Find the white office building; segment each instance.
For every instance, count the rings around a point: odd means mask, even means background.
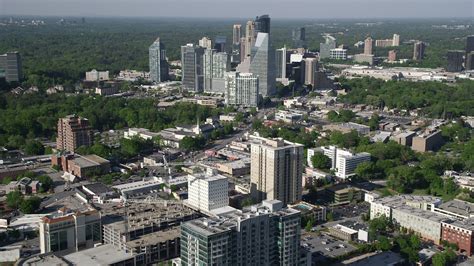
[[[259,91],[259,79],[257,75],[251,73],[229,72],[225,76],[225,101],[226,105],[237,105],[245,107],[258,107]]]
[[[354,171],[359,164],[363,162],[367,162],[370,161],[371,155],[368,153],[362,152],[364,153],[353,153],[349,151],[342,150],[338,150],[336,160],[336,176],[344,179],[350,177],[354,175]]]
[[[218,174],[215,170],[209,168],[206,172],[202,173],[192,174],[188,175],[188,196],[187,205],[193,208],[197,209],[206,213],[210,213],[212,210],[220,208],[227,207],[229,203],[228,190],[228,181],[226,177]]]
[[[342,60],[346,60],[347,58],[347,49],[340,48],[330,49],[330,59]]]
[[[105,81],[109,80],[109,71],[98,71],[95,69],[85,73],[86,78],[84,79],[87,81]]]
[[[354,175],[354,171],[359,164],[363,162],[370,161],[371,155],[368,153],[354,153],[348,150],[340,149],[335,146],[330,146],[326,147],[321,147],[313,149],[308,149],[307,156],[307,162],[310,167],[314,167],[312,163],[312,158],[316,152],[320,152],[331,159],[331,169],[336,170],[336,176],[344,179],[350,177]]]

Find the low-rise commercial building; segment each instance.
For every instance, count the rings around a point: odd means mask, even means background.
[[[67,154],[52,154],[51,160],[52,166],[59,166],[63,171],[68,173],[74,176],[82,179],[89,178],[93,176],[107,173],[111,170],[109,161],[99,156],[93,154],[84,156],[77,154],[65,153]]]
[[[153,179],[145,179],[143,180],[129,183],[117,185],[113,187],[116,191],[120,193],[121,197],[125,200],[139,196],[147,194],[153,191],[159,191],[165,183],[161,180]]]
[[[341,123],[333,124],[323,125],[323,131],[338,131],[344,133],[349,133],[354,130],[360,135],[365,135],[369,134],[370,130],[370,127],[365,125],[349,122],[347,123]]]
[[[100,243],[102,239],[101,220],[101,213],[94,209],[76,210],[74,212],[63,208],[57,212],[43,217],[40,223],[40,247],[41,253],[47,253],[52,252],[61,254],[65,254],[78,251],[84,249],[93,247],[95,243]]]
[[[135,263],[135,258],[133,254],[127,253],[111,245],[100,245],[93,248],[69,254],[64,256],[63,259],[65,261],[65,265],[90,265],[113,266],[132,266],[139,265]],[[51,264],[54,265],[63,265],[61,264]]]
[[[414,137],[413,140],[412,149],[419,152],[434,151],[435,151],[440,148],[443,143],[443,139],[442,136],[441,131],[437,130],[439,131],[428,132],[418,136]]]
[[[143,128],[129,128],[127,132],[126,130],[124,133],[124,138],[129,139],[131,139],[136,136],[143,139],[147,140],[151,140],[156,137],[159,136],[159,133],[155,132],[151,132],[150,130]]]
[[[88,81],[104,81],[109,80],[109,71],[98,71],[95,69],[85,73],[85,80]]]

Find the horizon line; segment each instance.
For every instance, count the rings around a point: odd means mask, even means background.
[[[97,19],[114,18],[146,19],[197,19],[201,20],[205,19],[216,20],[216,19],[223,20],[245,20],[254,19],[251,17],[214,17],[176,16],[138,16],[116,15],[44,15],[22,14],[0,14],[0,17],[10,17],[17,16],[32,17],[55,18],[93,18]],[[439,17],[435,16],[431,17],[365,17],[367,18],[359,17],[341,17],[325,18],[295,17],[285,17],[273,16],[269,15],[272,19],[285,20],[314,20],[318,21],[331,20],[396,20],[465,20],[472,20],[472,17]]]

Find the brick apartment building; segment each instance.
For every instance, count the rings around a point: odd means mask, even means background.
[[[452,220],[448,220],[442,223],[442,239],[451,243],[457,244],[460,251],[465,252],[467,256],[471,256],[473,254],[474,242],[474,219],[468,219],[464,221]]]
[[[91,146],[93,138],[92,133],[92,129],[87,119],[80,117],[76,115],[70,115],[59,119],[58,124],[57,149],[61,151],[65,150],[66,151],[75,152],[76,149],[81,146]]]

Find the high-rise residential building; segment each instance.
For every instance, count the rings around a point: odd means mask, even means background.
[[[255,22],[251,20],[246,23],[246,34],[245,39],[246,37],[245,44],[245,54],[244,58],[250,56],[252,49],[255,43],[256,34],[255,29]]]
[[[472,36],[467,36],[466,41],[466,47],[465,49],[466,53],[469,53],[474,51],[474,35],[470,35]]]
[[[92,129],[87,119],[80,117],[76,115],[69,115],[64,118],[60,118],[58,122],[57,134],[57,149],[66,151],[75,152],[78,147],[83,146],[90,146],[93,140]]]
[[[284,48],[276,49],[275,55],[276,71],[276,79],[284,79],[288,76],[286,74],[287,54],[287,49],[286,47],[282,47]]]
[[[347,49],[341,48],[330,49],[330,54],[329,58],[331,59],[340,60],[346,60],[347,58]]]
[[[218,52],[226,52],[227,37],[225,36],[216,36],[215,39],[214,45],[214,49]]]
[[[206,37],[203,37],[203,38],[199,40],[199,46],[207,49],[212,49],[212,40]]]
[[[166,57],[166,51],[163,43],[161,43],[160,38],[157,38],[153,44],[149,48],[149,60],[150,76],[150,80],[154,82],[161,82],[165,81],[169,79],[169,68],[168,63]]]
[[[392,42],[392,46],[399,46],[400,44],[400,35],[396,34],[394,34],[393,37]]]
[[[240,24],[236,24],[234,25],[233,26],[233,44],[236,44],[241,42],[241,26]]]
[[[22,62],[21,57],[19,52],[8,52],[8,53],[1,55],[0,56],[0,78],[4,77],[7,82],[19,82],[22,78]]]
[[[184,89],[193,91],[198,92],[202,92],[204,88],[204,75],[203,58],[205,49],[203,47],[197,46],[193,44],[188,44],[181,47],[181,56],[182,78],[182,85]]]
[[[365,39],[364,44],[364,54],[367,55],[372,55],[373,53],[373,39],[370,37],[369,37]]]
[[[388,53],[388,60],[389,62],[393,62],[397,60],[397,51],[395,50],[390,50]]]
[[[190,174],[188,176],[188,199],[186,203],[191,207],[205,213],[209,213],[213,210],[228,206],[229,202],[229,198],[228,194],[229,188],[227,177],[220,175],[215,170],[208,168],[206,172]]]
[[[325,42],[324,43],[320,43],[320,50],[319,57],[323,59],[326,58],[330,58],[331,52],[330,52],[331,50],[336,48],[336,40],[333,36],[327,35],[325,35],[324,38],[325,38]]]
[[[460,50],[452,50],[447,52],[447,60],[448,64],[447,65],[446,70],[450,72],[458,72],[462,71],[463,65],[462,67],[463,61],[464,51]]]
[[[314,149],[308,149],[307,156],[307,161],[309,166],[313,167],[311,159],[316,152],[321,152],[331,160],[331,169],[336,170],[336,176],[345,179],[354,175],[354,172],[357,166],[358,165],[363,162],[370,161],[371,157],[369,153],[361,152],[363,153],[353,153],[348,150],[340,149],[334,146],[330,146],[326,147],[321,147]]]
[[[381,40],[376,40],[375,42],[375,46],[378,47],[391,47],[393,44],[393,39],[385,39]]]
[[[319,69],[319,63],[317,59],[315,58],[306,58],[302,61],[305,63],[301,65],[304,67],[304,84],[310,85],[308,84],[311,84],[314,88],[315,82],[315,74]]]
[[[224,80],[225,72],[230,71],[230,59],[228,54],[224,52],[219,52],[214,49],[205,49],[203,59],[204,83],[204,91],[212,93],[223,93],[225,90]]]
[[[465,69],[468,70],[474,70],[474,51],[470,52],[466,54],[466,58]]]
[[[465,57],[465,69],[468,70],[473,70],[474,68],[474,35],[470,35],[472,36],[467,36],[466,40]]]
[[[94,247],[94,244],[101,243],[102,237],[101,213],[94,209],[90,209],[78,211],[71,211],[64,208],[55,213],[47,215],[41,219],[39,224],[40,242],[40,249],[42,254],[51,252],[55,253],[64,254],[75,252],[84,249]]]
[[[252,49],[250,63],[250,71],[247,72],[256,74],[259,78],[259,91],[263,97],[272,96],[276,90],[275,85],[275,63],[274,59],[275,53],[273,47],[271,46],[268,33],[264,33],[258,32],[256,42],[255,40],[255,45]]]
[[[300,224],[301,215],[299,211],[289,208],[284,208],[281,201],[271,200],[273,201],[264,201],[260,204],[232,212],[222,214],[217,217],[201,218],[186,222],[181,225],[180,249],[181,253],[181,265],[261,265],[265,266],[276,265],[299,265],[301,228]]]
[[[253,198],[258,202],[265,199],[270,200],[280,200],[286,205],[301,200],[302,192],[302,171],[304,156],[304,146],[300,144],[289,142],[282,139],[273,139],[257,138],[251,145],[251,193]]]
[[[237,105],[245,107],[257,107],[259,98],[259,81],[258,76],[252,73],[228,72],[225,77],[225,103],[228,105]]]
[[[247,43],[247,39],[246,37],[242,37],[241,40],[240,45],[239,43],[240,47],[240,61],[239,63],[244,61],[247,56],[246,48]]]
[[[422,60],[424,56],[425,48],[425,43],[421,41],[418,41],[414,43],[414,49],[413,56],[413,60]]]
[[[261,16],[257,16],[255,20],[255,29],[256,33],[265,33],[270,34],[270,19],[269,15],[263,15]]]
[[[306,42],[305,28],[303,27],[299,27],[295,29],[294,28],[292,32],[292,36],[293,44],[294,48],[306,47],[305,40]]]

